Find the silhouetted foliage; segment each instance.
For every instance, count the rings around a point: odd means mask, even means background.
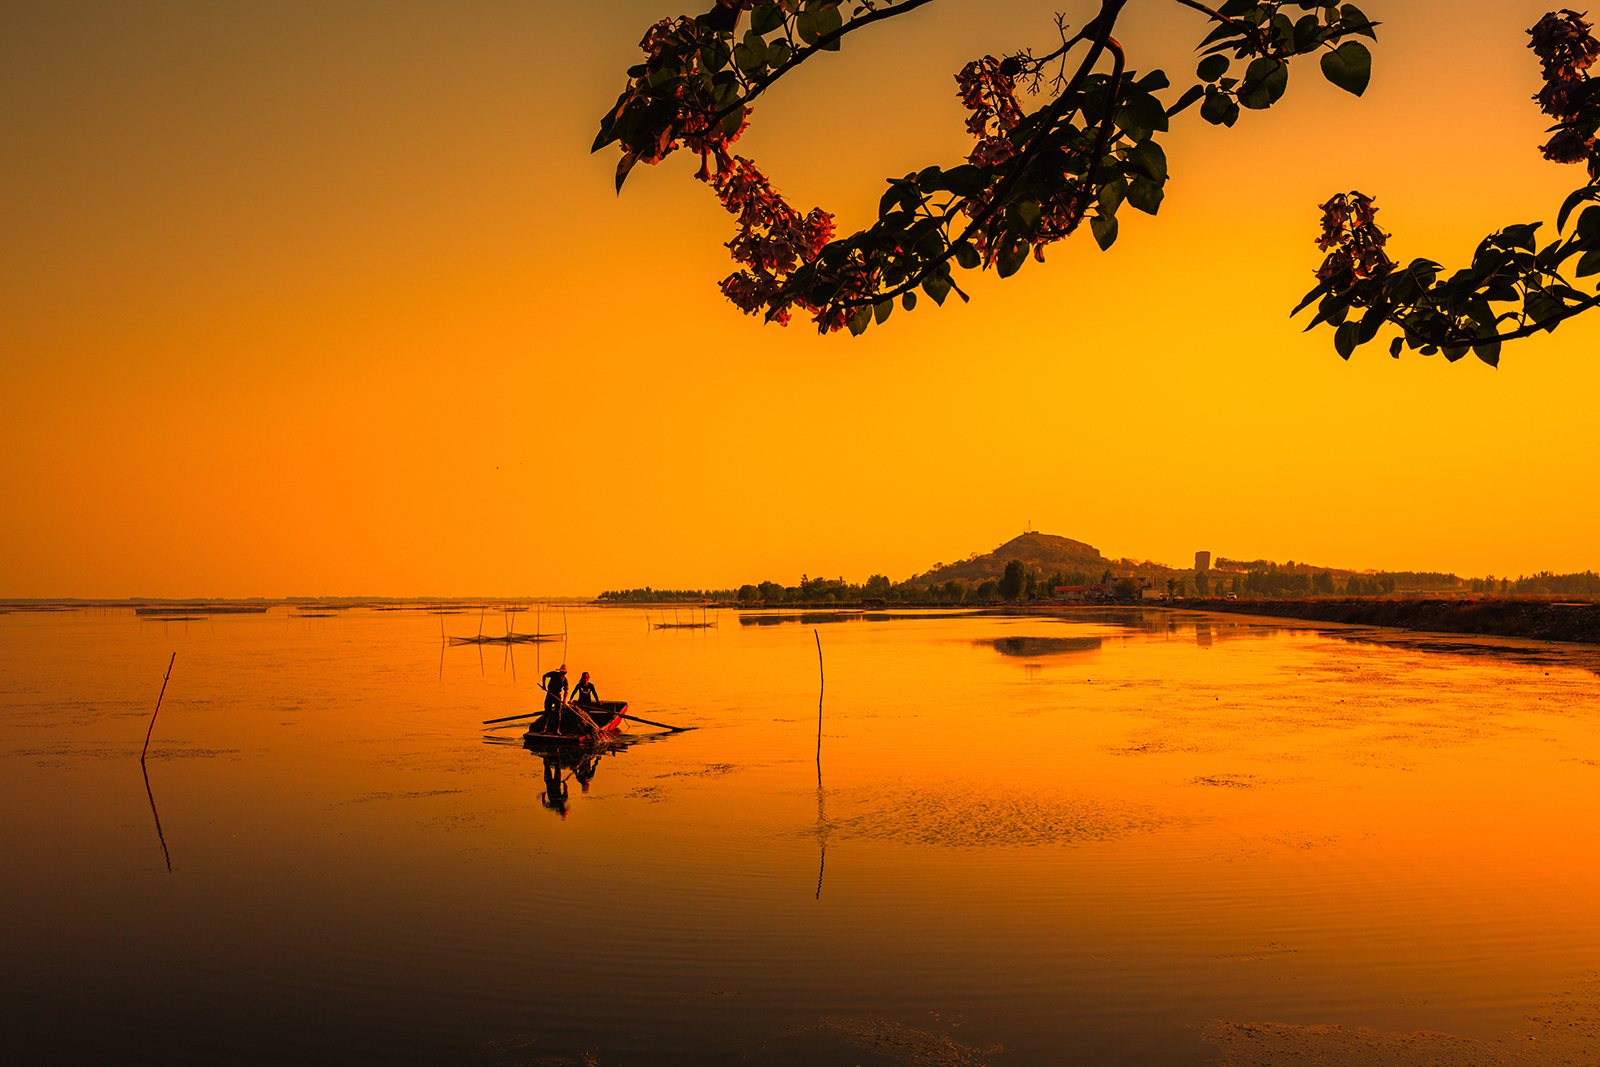
[[[1559,237],[1574,209],[1600,197],[1600,149],[1594,140],[1600,124],[1600,84],[1587,73],[1600,51],[1590,24],[1574,11],[1546,14],[1530,31],[1530,45],[1540,61],[1546,87],[1534,98],[1556,123],[1549,131],[1555,135],[1542,149],[1545,158],[1558,163],[1586,163],[1590,183],[1569,195],[1557,214],[1557,237],[1540,247],[1535,236],[1544,223],[1513,224],[1488,236],[1478,246],[1470,266],[1448,275],[1440,263],[1419,257],[1400,269],[1384,250],[1389,236],[1376,226],[1373,199],[1358,192],[1337,195],[1324,204],[1323,232],[1316,243],[1328,255],[1317,273],[1319,282],[1293,311],[1293,315],[1317,301],[1317,312],[1307,330],[1323,323],[1335,328],[1334,348],[1346,359],[1387,325],[1401,328],[1388,349],[1396,359],[1406,347],[1427,356],[1440,352],[1452,363],[1470,350],[1487,364],[1497,367],[1503,342],[1555,330],[1562,321],[1600,304],[1600,296],[1580,293],[1566,275],[1568,260],[1579,257],[1571,269],[1573,279],[1600,274],[1600,207],[1587,207],[1566,239]]]
[[[593,149],[619,144],[618,189],[638,162],[655,164],[681,147],[702,156],[697,178],[711,185],[739,226],[728,246],[739,269],[720,284],[725,295],[742,309],[785,324],[796,307],[810,314],[821,332],[847,327],[856,335],[900,308],[913,310],[919,291],[941,305],[951,291],[965,300],[952,268],[1016,274],[1031,257],[1042,262],[1047,245],[1073,235],[1086,220],[1098,246],[1108,249],[1118,236],[1117,212],[1125,204],[1155,216],[1163,200],[1169,163],[1156,135],[1167,132],[1172,118],[1197,103],[1204,122],[1232,128],[1244,110],[1265,110],[1285,95],[1292,58],[1319,52],[1323,76],[1359,97],[1370,80],[1371,54],[1354,36],[1374,37],[1375,24],[1354,4],[1226,0],[1215,10],[1195,0],[1173,0],[1211,23],[1194,83],[1170,102],[1158,95],[1172,86],[1164,71],[1134,72],[1113,32],[1128,0],[1100,0],[1097,14],[1073,35],[1058,15],[1060,46],[1036,57],[1031,49],[973,60],[956,75],[958,94],[970,114],[965,127],[977,142],[963,163],[947,169],[934,165],[889,181],[872,227],[836,240],[832,216],[816,207],[804,216],[783,200],[752,161],[729,151],[748,126],[753,101],[796,67],[871,25],[906,14],[932,0],[863,0],[846,15],[840,0],[720,0],[703,15],[661,20],[641,40],[645,61],[627,70],[628,84],[601,122]],[[1036,95],[1045,81],[1049,90],[1040,106],[1027,113],[1018,97],[1019,86]]]
[[[1003,575],[999,581],[998,588],[1000,595],[1007,600],[1017,600],[1024,592],[1025,570],[1023,563],[1019,560],[1011,560],[1006,565]]]

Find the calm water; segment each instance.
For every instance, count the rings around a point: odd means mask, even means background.
[[[299,619],[279,608],[266,615],[151,623],[124,611],[0,614],[0,842],[5,944],[1,1014],[10,1062],[617,1064],[1191,1064],[1219,1056],[1202,1027],[1214,1020],[1432,1031],[1494,1042],[1600,967],[1600,655],[1492,641],[1389,640],[1240,619],[1130,611],[1066,621],[1015,618],[795,619],[753,626],[726,612],[715,630],[651,630],[639,611],[570,611],[568,661],[641,716],[698,728],[601,756],[586,787],[565,767],[566,814],[550,806],[545,760],[479,720],[530,711],[563,646],[441,647],[440,616],[406,610]],[[142,777],[137,754],[171,653],[176,664]],[[817,631],[827,670],[819,782]],[[442,616],[448,633],[476,633],[476,615]]]

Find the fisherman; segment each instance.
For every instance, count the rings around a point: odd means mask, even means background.
[[[540,683],[546,694],[544,709],[549,719],[551,712],[558,712],[566,700],[568,686],[566,674],[566,665],[562,664],[556,669],[544,674]]]
[[[572,699],[573,703],[582,703],[596,705],[600,703],[596,689],[590,678],[589,672],[584,672],[573,690]]]

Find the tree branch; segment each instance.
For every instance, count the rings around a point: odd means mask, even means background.
[[[839,307],[850,308],[879,303],[915,289],[923,281],[934,264],[947,262],[956,253],[956,248],[987,222],[1019,180],[1038,151],[1040,143],[1060,119],[1066,105],[1076,94],[1111,39],[1110,32],[1127,0],[1103,0],[1101,13],[1068,43],[1070,47],[1092,32],[1096,33],[1091,49],[1068,85],[1052,104],[1036,133],[1012,170],[997,188],[986,206],[940,256],[899,286],[887,292],[840,302]],[[1107,95],[1108,114],[1103,117],[1102,143],[1111,121],[1109,108],[1114,96]],[[1120,58],[1116,72],[1120,79]],[[1120,57],[1120,46],[1115,54]]]
[[[1400,328],[1410,335],[1420,336],[1425,343],[1441,348],[1452,347],[1467,347],[1519,339],[1536,334],[1592,308],[1600,305],[1600,293],[1576,304],[1564,305],[1561,314],[1543,323],[1532,323],[1510,332],[1483,338],[1456,338],[1449,340],[1440,340],[1407,327],[1390,313],[1384,316],[1385,321]]]
[[[852,19],[837,30],[819,37],[816,43],[795,51],[789,60],[766,76],[742,98],[713,113],[712,120],[719,120],[740,107],[746,106],[784,75],[819,51],[825,50],[826,45],[841,40],[848,34],[876,22],[908,13],[934,0],[904,0],[897,6],[884,8],[866,15]]]
[[[1239,25],[1239,20],[1223,15],[1219,12],[1193,0],[1173,0],[1178,4],[1203,13],[1214,20],[1232,26]]]

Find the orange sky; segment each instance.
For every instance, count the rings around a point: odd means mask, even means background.
[[[684,157],[635,171],[620,199],[610,191],[615,155],[586,149],[648,22],[679,9],[657,3],[15,4],[0,16],[0,199],[6,254],[0,261],[0,596],[538,595],[885,572],[896,578],[1001,542],[1026,525],[1088,541],[1107,553],[1182,563],[1195,551],[1336,565],[1504,574],[1600,566],[1593,431],[1600,315],[1507,349],[1500,369],[1363,348],[1349,365],[1286,317],[1316,268],[1316,203],[1350,187],[1376,194],[1396,258],[1429,255],[1456,267],[1491,228],[1552,216],[1582,171],[1541,161],[1536,64],[1523,31],[1548,7],[1520,1],[1368,0],[1381,28],[1373,86],[1361,101],[1333,89],[1302,61],[1280,106],[1219,131],[1187,112],[1165,142],[1174,176],[1159,220],[1130,213],[1110,254],[1081,236],[1011,280],[972,279],[973,303],[920,310],[856,339],[760,326],[719,297],[731,224]],[[802,210],[820,203],[852,230],[866,221],[887,176],[958,159],[969,147],[951,75],[970,57],[1050,43],[1052,4],[941,2],[849,41],[763,98],[742,146]],[[1185,85],[1202,19],[1165,0],[1133,0],[1120,35],[1136,68],[1164,67]]]

